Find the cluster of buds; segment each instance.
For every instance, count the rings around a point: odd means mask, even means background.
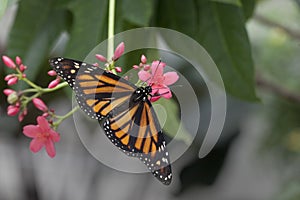
[[[125,47],[124,42],[121,42],[116,48],[114,52],[114,54],[111,59],[112,60],[109,60],[104,56],[100,54],[96,54],[96,58],[101,62],[105,63],[105,70],[106,70],[112,73],[120,73],[122,72],[122,68],[118,66],[115,66],[115,62],[121,57],[124,52]],[[95,62],[94,66],[98,66],[97,62],[96,64]]]
[[[149,71],[151,66],[149,65],[151,64],[147,64],[147,59],[145,55],[142,55],[140,59],[140,64],[138,65],[133,65],[133,69],[136,70],[142,70]]]

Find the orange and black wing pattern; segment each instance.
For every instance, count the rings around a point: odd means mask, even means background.
[[[152,106],[148,98],[149,93],[143,88],[137,88],[135,85],[120,77],[95,66],[82,62],[65,58],[52,58],[49,62],[59,76],[63,78],[70,86],[74,90],[77,101],[82,110],[91,117],[98,120],[100,124],[103,124],[103,128],[107,136],[113,144],[129,156],[138,157],[161,182],[167,185],[171,183],[172,177],[170,162],[168,153],[164,137],[156,115]],[[104,117],[104,123],[101,122]]]
[[[106,119],[104,123],[104,130],[108,138],[120,149],[125,153],[130,156],[138,157],[148,168],[154,175],[157,178],[166,185],[170,184],[172,179],[172,175],[169,157],[164,137],[159,124],[155,113],[148,99],[144,101],[139,102],[131,106],[126,110]]]
[[[54,58],[50,60],[50,65],[52,65],[57,74],[65,80],[70,86],[74,90],[77,101],[82,110],[88,114],[91,118],[100,119],[107,116],[114,108],[120,110],[124,109],[128,106],[131,95],[135,90],[136,86],[122,78],[116,75],[106,71],[98,67],[82,62],[64,58]]]

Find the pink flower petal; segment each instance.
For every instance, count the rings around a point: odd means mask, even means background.
[[[43,133],[48,133],[50,129],[49,123],[48,122],[46,118],[42,116],[38,116],[37,119],[38,124],[40,128]]]
[[[41,130],[38,126],[34,125],[27,125],[23,127],[23,134],[28,137],[33,138],[37,137],[38,133],[42,132],[41,131]]]
[[[116,61],[117,60],[121,57],[124,52],[125,46],[124,42],[121,42],[116,48],[116,49],[113,56],[112,60]]]
[[[52,141],[55,142],[59,142],[60,140],[60,134],[51,129],[50,129],[49,133]]]
[[[178,74],[175,72],[168,72],[164,74],[164,79],[163,84],[168,85],[174,84],[179,78]]]
[[[140,80],[144,81],[145,82],[150,80],[151,78],[151,74],[150,73],[143,70],[141,70],[138,74]]]
[[[51,140],[47,140],[45,144],[46,151],[48,155],[52,158],[55,157],[56,153],[55,147],[53,142]]]
[[[8,67],[14,69],[16,68],[16,66],[13,60],[7,56],[2,56],[3,63]]]
[[[159,90],[159,94],[163,97],[167,99],[170,99],[172,96],[172,94],[169,88],[164,88]]]
[[[35,153],[41,150],[44,145],[44,142],[41,140],[37,139],[33,139],[30,143],[30,147],[29,147],[32,152]]]
[[[160,96],[154,96],[149,99],[151,100],[149,101],[154,102],[160,99]]]
[[[164,68],[166,64],[162,62],[158,61],[153,61],[151,67],[152,76],[155,78],[157,76],[162,76],[163,74],[163,68]]]

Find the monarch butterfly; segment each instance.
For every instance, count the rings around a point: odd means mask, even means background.
[[[150,86],[142,87],[138,87],[121,77],[89,64],[83,62],[65,58],[53,58],[49,60],[50,64],[60,77],[64,79],[74,91],[77,102],[82,110],[92,118],[97,119],[103,127],[105,133],[112,143],[129,156],[138,157],[148,168],[158,180],[167,185],[171,184],[172,176],[171,167],[168,152],[166,148],[166,144],[158,119],[148,98],[152,90]]]

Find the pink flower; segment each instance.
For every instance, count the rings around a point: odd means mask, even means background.
[[[113,56],[112,59],[114,61],[118,60],[122,55],[124,52],[125,46],[124,42],[121,42],[116,48]]]
[[[168,86],[173,84],[177,81],[179,77],[176,72],[171,72],[163,73],[163,69],[166,65],[165,63],[158,61],[153,61],[151,67],[151,73],[147,71],[143,70],[142,70],[138,73],[139,79],[147,83],[152,89],[151,95],[152,95],[151,101],[155,101],[159,99],[161,97],[167,98],[168,99],[172,97],[172,94]]]
[[[2,56],[3,63],[8,67],[14,69],[16,68],[16,66],[13,60],[7,56]]]
[[[44,112],[45,112],[49,109],[48,108],[43,101],[39,98],[33,98],[32,103],[33,101],[34,106],[38,109]]]
[[[27,137],[32,138],[33,138],[30,144],[30,150],[34,153],[40,151],[44,145],[48,154],[51,158],[55,157],[56,153],[55,147],[54,144],[55,142],[59,142],[60,138],[60,134],[51,129],[49,124],[45,117],[39,116],[37,118],[37,125],[28,125],[23,128],[23,132]]]
[[[60,81],[60,78],[56,78],[56,79],[50,82],[48,86],[48,88],[51,88],[49,89],[54,88],[59,84]]]
[[[19,105],[9,105],[7,108],[7,115],[12,116],[13,116],[17,115],[18,111],[19,113],[20,107]]]

